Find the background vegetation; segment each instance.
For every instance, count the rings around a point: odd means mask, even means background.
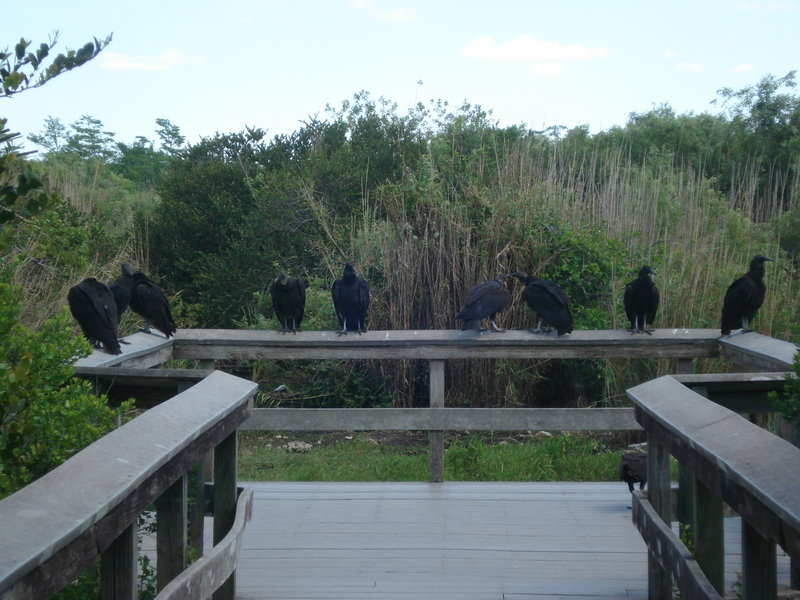
[[[124,259],[151,273],[171,295],[180,327],[275,327],[265,290],[278,270],[310,278],[306,329],[333,329],[334,321],[329,291],[345,260],[353,260],[371,285],[373,299],[369,319],[371,329],[442,329],[458,327],[454,318],[469,287],[500,272],[522,270],[558,281],[572,299],[577,328],[624,328],[621,292],[643,262],[655,267],[663,297],[657,327],[717,328],[724,291],[759,251],[777,260],[767,268],[768,297],[755,323],[760,332],[789,340],[798,309],[797,253],[800,248],[800,213],[797,206],[800,151],[800,105],[793,72],[779,78],[769,76],[741,90],[719,90],[719,114],[676,114],[667,104],[631,116],[626,124],[593,135],[586,129],[501,127],[483,107],[435,102],[399,115],[396,105],[363,92],[303,124],[296,132],[268,138],[261,128],[215,135],[186,146],[178,126],[162,118],[154,126],[157,142],[140,135],[132,144],[120,143],[91,115],[67,127],[54,117],[45,118],[42,132],[30,138],[43,148],[37,164],[48,187],[59,191],[64,202],[18,229],[15,243],[28,257],[13,274],[27,295],[22,320],[33,325],[58,311],[69,285],[89,274],[111,281]],[[477,406],[582,406],[623,402],[625,387],[671,369],[667,361],[451,361],[448,366],[448,403]],[[415,361],[277,363],[243,366],[263,387],[263,405],[326,406],[416,405],[427,402],[426,364]],[[501,317],[506,328],[526,328],[533,318],[512,283],[513,304]]]
[[[630,116],[626,124],[592,135],[586,128],[530,130],[520,126],[501,127],[483,107],[432,102],[401,115],[391,101],[361,92],[290,133],[269,138],[261,128],[218,134],[187,145],[178,126],[163,118],[132,142],[121,142],[90,114],[67,126],[53,115],[43,116],[43,130],[29,139],[42,149],[35,157],[22,152],[4,120],[0,126],[0,220],[2,224],[2,341],[4,478],[13,458],[19,482],[32,475],[28,467],[51,450],[62,459],[69,452],[47,438],[44,416],[34,437],[29,426],[36,419],[31,389],[48,390],[42,402],[58,403],[58,393],[86,398],[81,385],[43,378],[84,351],[77,326],[64,313],[66,290],[87,275],[111,282],[124,260],[151,274],[170,295],[179,327],[275,328],[266,291],[277,270],[309,277],[306,329],[332,329],[335,325],[329,291],[345,260],[353,260],[372,286],[371,329],[444,329],[458,327],[454,318],[469,287],[503,272],[526,271],[557,281],[572,299],[577,328],[625,328],[621,300],[623,287],[645,262],[656,268],[662,301],[657,327],[717,328],[723,293],[757,251],[769,255],[767,300],[755,323],[760,332],[790,340],[798,309],[797,257],[800,250],[800,99],[795,93],[795,71],[780,77],[768,76],[742,90],[720,89],[717,114],[676,114],[667,104]],[[671,369],[667,361],[463,361],[448,362],[447,404],[475,406],[590,406],[624,402],[624,388]],[[274,361],[230,366],[262,383],[262,406],[412,406],[427,403],[427,364],[411,361]],[[14,95],[90,60],[106,46],[109,38],[48,59],[54,40],[36,49],[24,40],[0,56],[4,96]],[[513,302],[500,321],[508,328],[526,329],[533,318],[512,283]],[[87,405],[83,419],[91,421],[97,406]],[[127,317],[122,333],[135,328],[135,318]]]

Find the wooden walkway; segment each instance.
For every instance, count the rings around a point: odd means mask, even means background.
[[[624,483],[475,483],[447,482],[438,484],[422,483],[244,483],[255,490],[253,519],[247,528],[237,571],[237,598],[242,600],[447,599],[457,600],[614,600],[647,598],[647,549],[631,521],[630,496]],[[739,519],[726,519],[728,592],[740,568]],[[779,551],[779,582],[788,583],[788,559]]]

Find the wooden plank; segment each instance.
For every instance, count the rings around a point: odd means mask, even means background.
[[[91,445],[40,479],[0,502],[0,596],[16,584],[25,587],[24,581],[37,579],[37,566],[57,574],[62,586],[70,581],[76,567],[80,572],[95,562],[97,550],[102,551],[131,524],[144,509],[216,444],[233,431],[248,417],[256,384],[218,371],[186,392],[145,413]],[[84,550],[80,556],[69,549],[80,541]],[[39,597],[34,594],[22,597]]]
[[[187,497],[187,476],[183,476],[171,486],[156,501],[157,552],[156,571],[157,590],[161,590],[171,581],[183,572],[187,563],[187,542],[188,538],[187,525],[188,506]]]
[[[710,600],[722,600],[723,598],[708,580],[695,559],[679,538],[661,518],[656,510],[647,500],[643,492],[638,490],[633,493],[633,519],[648,547],[650,553],[664,569],[670,573],[683,597]],[[670,587],[665,597],[672,598],[672,591]],[[651,588],[651,599],[653,591]]]
[[[448,330],[372,331],[362,335],[339,336],[335,332],[305,331],[291,336],[268,330],[179,330],[174,339],[173,357],[205,360],[218,359],[418,359],[424,360],[482,358],[628,358],[632,356],[647,358],[705,358],[718,356],[717,330],[670,329],[656,331],[650,336],[635,336],[623,330],[576,331],[569,335],[559,337],[555,334],[532,334],[527,331],[510,331],[500,333]]]
[[[122,368],[118,367],[85,367],[77,366],[75,370],[75,375],[82,378],[103,382],[112,385],[116,384],[131,386],[151,387],[175,389],[182,383],[194,384],[202,380],[213,372],[214,370],[133,368],[129,367]]]
[[[238,496],[235,512],[235,519],[228,533],[207,553],[166,586],[157,596],[155,600],[195,600],[209,597],[233,575],[240,555],[244,533],[252,517],[253,503],[253,488],[245,488]]]
[[[100,570],[101,580],[101,597],[105,600],[134,600],[138,597],[137,590],[138,556],[137,525],[132,522],[102,554]]]
[[[434,482],[442,482],[444,478],[444,430],[430,430],[429,439],[429,481]],[[435,409],[442,409],[445,405],[445,360],[431,360],[429,366],[429,407]]]
[[[237,497],[237,469],[238,437],[237,432],[233,431],[214,450],[213,526],[213,539],[215,545],[221,543],[231,530],[236,519]],[[213,600],[234,600],[235,594],[235,579],[232,571],[228,578],[214,591]]]
[[[396,408],[368,409],[346,408],[342,409],[254,409],[249,419],[242,425],[241,430],[287,431],[375,431],[380,430],[435,431],[439,430],[512,431],[623,431],[641,429],[631,408],[598,408],[530,409],[502,408],[495,409],[441,408]]]
[[[98,350],[93,350],[91,355],[74,362],[75,367],[108,367],[124,365],[145,368],[156,366],[172,358],[172,350],[173,340],[140,332],[124,338],[129,344],[121,344],[122,354],[118,355],[110,355]]]
[[[777,597],[776,548],[775,542],[766,539],[762,536],[745,521],[742,525],[742,596],[748,600],[771,600]]]
[[[800,557],[800,449],[753,424],[732,412],[705,399],[668,375],[630,389],[628,394],[636,405],[636,418],[646,431],[667,448],[670,453],[683,463],[710,489],[746,520],[763,536],[779,544],[794,558]]]
[[[779,340],[753,332],[749,332],[745,334],[734,334],[720,338],[719,343],[722,356],[733,363],[755,371],[789,371],[793,363],[793,358],[797,348],[795,344]]]

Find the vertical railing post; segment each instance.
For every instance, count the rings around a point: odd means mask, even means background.
[[[704,484],[696,479],[696,519],[695,554],[698,564],[712,585],[720,595],[725,596],[725,575],[724,522],[723,501]]]
[[[104,600],[136,600],[137,596],[138,544],[138,525],[134,522],[123,531],[101,555],[101,590],[100,597]]]
[[[742,520],[742,597],[747,600],[774,600],[777,596],[777,571],[776,544],[764,538],[748,523]]]
[[[790,442],[796,447],[800,447],[800,424],[787,421],[782,416],[777,416],[777,434],[783,439]],[[800,561],[791,558],[790,565],[790,589],[800,589]]]
[[[429,462],[430,466],[429,478],[430,482],[442,482],[444,478],[444,431],[429,431]],[[445,404],[445,360],[429,360],[430,398],[430,408],[443,408]]]
[[[187,476],[182,476],[160,496],[156,503],[156,515],[157,537],[156,541],[157,559],[157,591],[161,591],[168,583],[183,572],[187,563]]]
[[[648,436],[648,499],[656,512],[666,524],[671,525],[671,494],[670,457],[665,448],[655,441],[652,436]],[[649,550],[648,565],[649,600],[672,600],[673,595],[671,577],[668,571],[661,566],[652,550]]]
[[[227,535],[235,520],[237,493],[237,456],[238,438],[237,431],[234,431],[217,446],[214,451],[214,499],[213,540],[214,545],[218,544]],[[213,595],[213,600],[234,600],[235,594],[235,572]]]

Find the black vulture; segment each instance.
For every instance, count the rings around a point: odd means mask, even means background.
[[[639,489],[642,490],[647,482],[647,453],[641,452],[627,452],[622,455],[619,465],[619,479],[627,483],[631,494],[634,490],[634,484],[639,482]]]
[[[69,290],[67,298],[71,313],[79,324],[85,336],[94,347],[101,347],[106,353],[115,355],[122,353],[117,336],[118,327],[117,312],[113,294],[109,287],[93,278],[87,278]]]
[[[481,320],[489,318],[493,331],[502,332],[505,331],[498,327],[495,321],[496,315],[504,310],[510,301],[510,293],[504,286],[505,281],[510,275],[500,273],[497,277],[484,283],[473,286],[467,294],[463,307],[456,317],[457,320],[463,320],[462,330],[470,330],[485,331],[481,327]]]
[[[122,317],[129,306],[131,293],[133,286],[133,271],[131,265],[127,263],[122,263],[121,268],[122,275],[115,280],[114,283],[109,286],[113,293],[117,309],[118,322],[122,322]]]
[[[743,276],[735,280],[729,287],[725,294],[721,318],[721,335],[729,335],[733,329],[741,329],[743,333],[751,331],[749,327],[757,311],[763,303],[766,291],[764,280],[764,262],[773,260],[761,254],[756,254],[750,264],[749,271]]]
[[[281,332],[298,332],[303,318],[306,299],[306,290],[309,282],[305,279],[290,278],[283,272],[279,272],[271,284],[270,293],[274,312],[282,327]]]
[[[151,323],[169,338],[177,331],[177,327],[172,317],[169,303],[163,290],[142,272],[136,271],[132,276],[134,284],[131,292],[130,303],[131,310],[145,319],[145,327],[141,330],[146,333],[152,333],[149,327]]]
[[[336,316],[340,326],[339,335],[345,334],[349,331],[354,331],[358,333],[366,332],[365,322],[369,305],[369,287],[366,281],[358,276],[356,269],[351,262],[346,262],[342,278],[335,281],[332,288],[332,295]]]
[[[638,277],[626,285],[624,296],[624,303],[626,315],[631,325],[630,333],[646,333],[651,335],[651,331],[646,326],[652,323],[658,308],[660,298],[658,290],[650,276],[657,273],[649,266],[644,264],[639,271]]]
[[[542,322],[557,330],[559,336],[574,331],[573,318],[570,308],[570,302],[565,292],[556,284],[550,281],[518,271],[511,275],[517,278],[525,285],[523,297],[531,310],[537,313],[539,321],[538,326],[534,329],[528,330],[534,333],[543,333]]]

